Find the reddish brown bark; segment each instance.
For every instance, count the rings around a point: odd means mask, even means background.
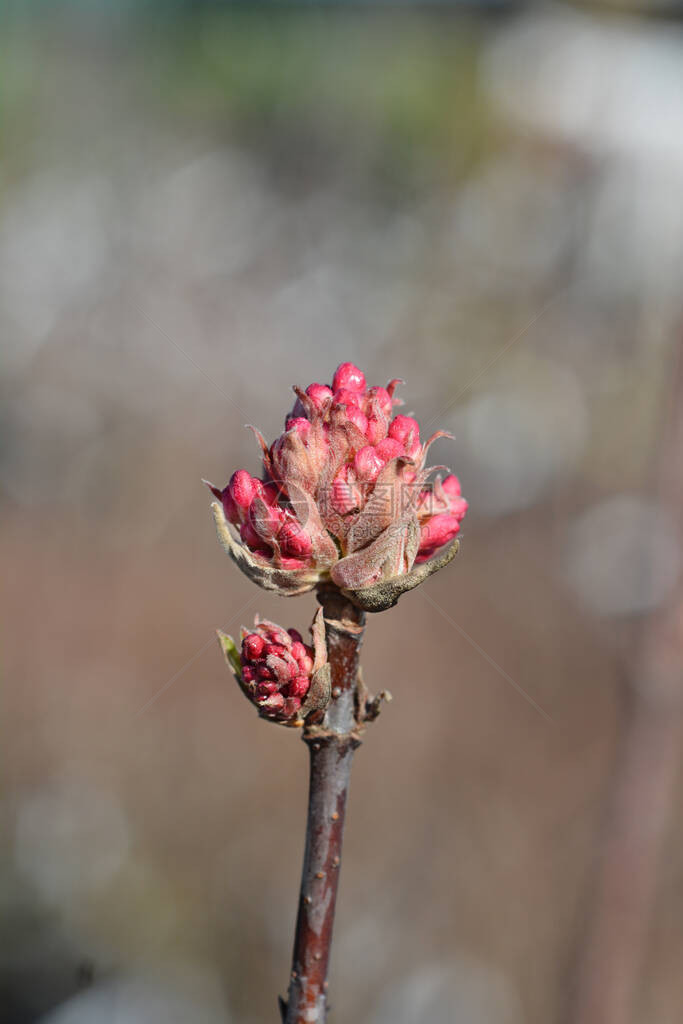
[[[327,1009],[327,978],[340,869],[345,812],[353,752],[360,742],[357,727],[357,686],[359,650],[363,634],[364,614],[344,599],[336,588],[320,590],[319,598],[324,614],[331,676],[332,700],[322,722],[307,727],[304,737],[310,752],[309,797],[306,842],[288,998],[288,1003],[280,1003],[284,1024],[320,1024],[325,1020]]]

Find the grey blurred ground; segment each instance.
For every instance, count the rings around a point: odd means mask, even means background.
[[[258,467],[248,421],[272,438],[291,402],[290,384],[327,380],[341,359],[357,360],[374,383],[403,376],[408,411],[458,437],[435,452],[460,474],[470,507],[456,564],[371,623],[363,655],[370,688],[390,687],[395,697],[356,758],[332,969],[332,1020],[376,1024],[545,1024],[562,1018],[577,933],[581,929],[617,727],[624,651],[642,615],[663,603],[678,579],[681,557],[675,529],[651,493],[674,353],[680,335],[683,240],[683,36],[677,24],[546,8],[495,17],[461,13],[203,10],[159,18],[46,7],[32,17],[6,16],[1,48],[3,161],[0,239],[2,649],[0,999],[7,1024],[189,1020],[248,1024],[275,1019],[274,995],[286,987],[305,815],[306,752],[290,733],[259,723],[228,678],[212,635],[261,613],[303,628],[311,620],[313,598],[275,601],[238,576],[216,545],[201,476],[223,483],[235,467]],[[676,812],[662,866],[638,1020],[676,1024],[683,1001],[681,915],[683,818]],[[644,576],[630,555],[644,546],[650,571]]]

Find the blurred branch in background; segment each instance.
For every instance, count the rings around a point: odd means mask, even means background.
[[[573,1024],[631,1024],[638,1019],[638,1001],[658,885],[660,860],[675,808],[675,788],[680,769],[683,703],[683,587],[679,586],[661,607],[650,614],[648,622],[634,628],[635,640],[629,643],[624,675],[621,731],[605,817],[587,927],[578,937],[577,964],[577,985],[569,1020]],[[679,540],[683,544],[683,331],[674,367],[660,454],[656,495],[678,528]],[[636,548],[632,554],[645,576],[653,571],[646,554]]]

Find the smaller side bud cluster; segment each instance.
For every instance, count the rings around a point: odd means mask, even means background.
[[[261,622],[250,632],[243,632],[241,650],[241,673],[243,684],[249,691],[251,698],[264,716],[290,719],[298,716],[303,702],[310,689],[314,653],[312,646],[304,644],[300,632],[294,629],[285,630],[269,622]]]
[[[264,718],[283,725],[300,726],[312,711],[324,709],[330,701],[330,674],[325,639],[325,627],[320,608],[311,627],[313,645],[304,643],[302,636],[295,628],[286,629],[272,622],[257,619],[251,629],[241,628],[239,649],[232,637],[219,631],[218,636],[225,658],[244,694]]]

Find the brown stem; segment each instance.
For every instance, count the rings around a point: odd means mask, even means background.
[[[310,760],[309,797],[305,850],[288,998],[287,1004],[281,1001],[282,1018],[285,1024],[323,1024],[327,1009],[327,978],[341,859],[345,811],[353,752],[360,742],[356,712],[359,650],[363,635],[364,613],[353,606],[333,587],[320,589],[318,598],[323,608],[331,674],[332,700],[321,723],[308,725],[303,737],[309,748]]]

